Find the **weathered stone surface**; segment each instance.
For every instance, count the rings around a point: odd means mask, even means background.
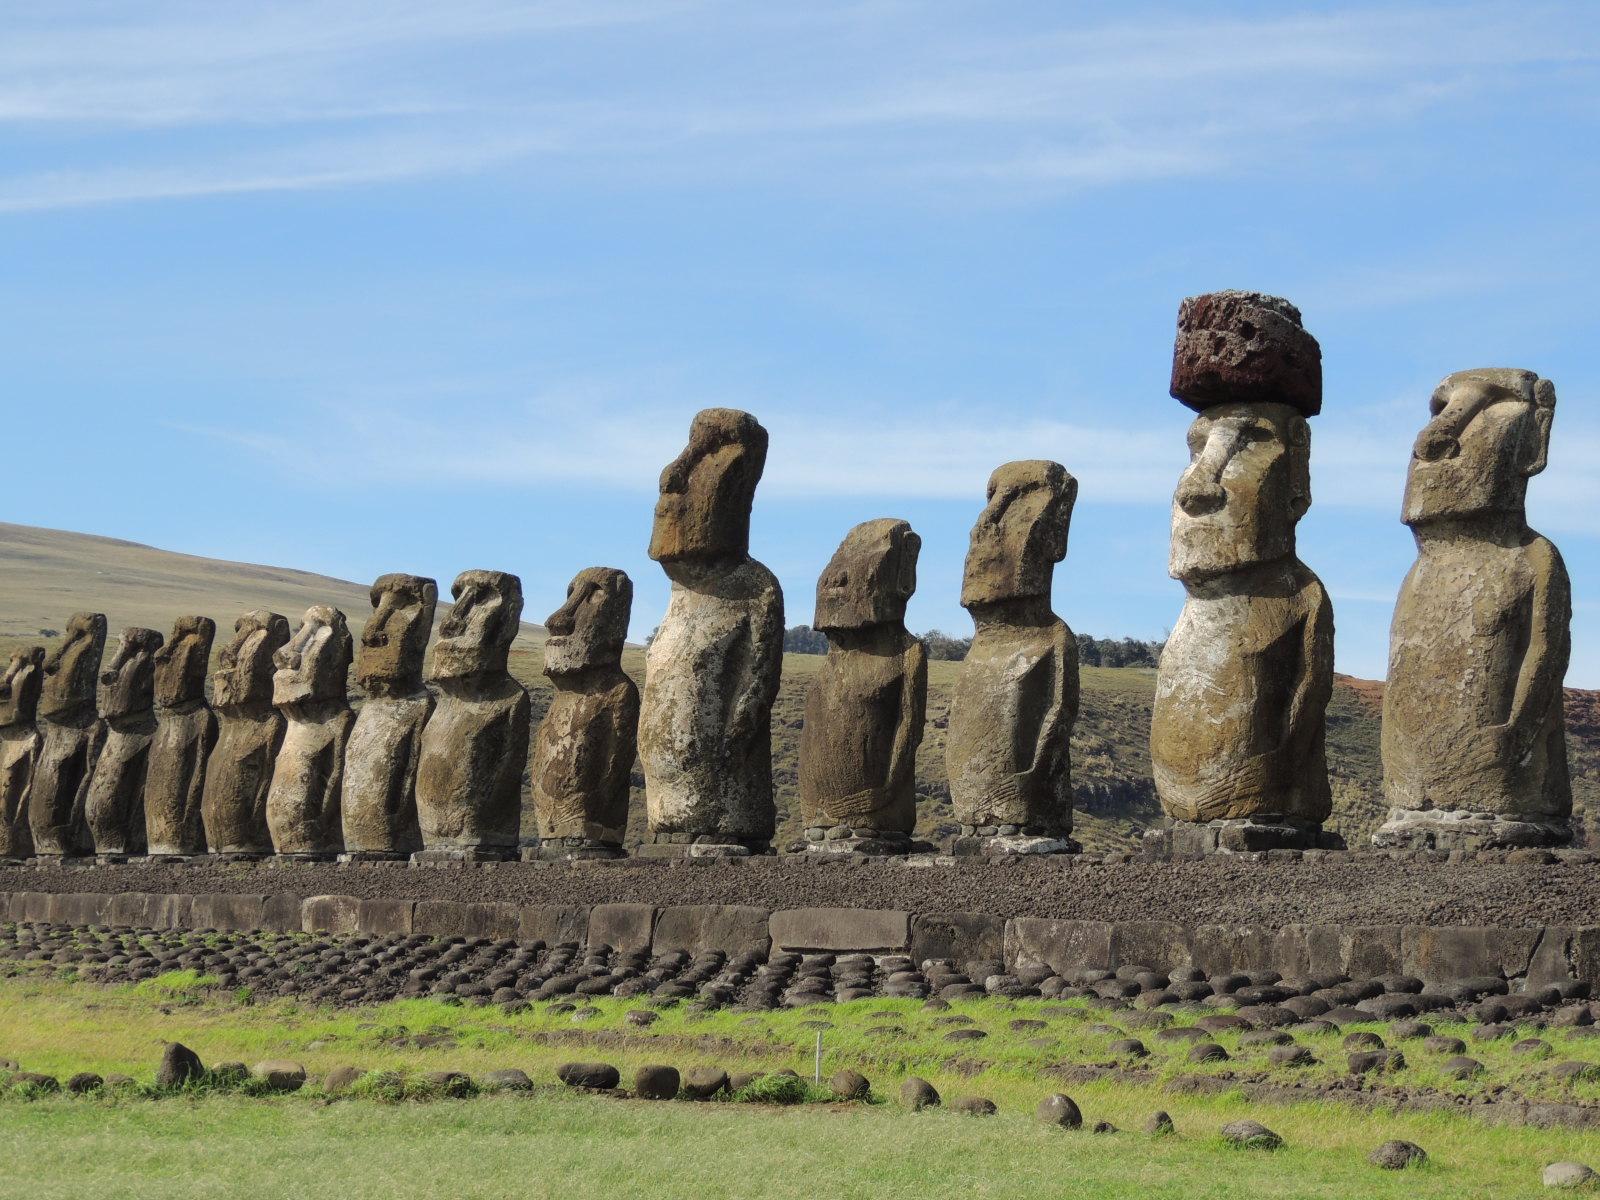
[[[1073,827],[1069,743],[1079,703],[1078,650],[1074,633],[1050,608],[1054,564],[1064,559],[1077,482],[1059,463],[1037,460],[1005,463],[989,477],[986,506],[971,531],[961,601],[974,618],[975,635],[958,677],[951,708],[946,761],[956,820],[973,827],[1016,825],[1025,835],[1064,839]]]
[[[810,839],[807,845],[820,850],[838,842],[883,844],[877,835],[894,833],[908,839],[915,825],[915,755],[923,736],[927,685],[926,647],[904,627],[905,606],[915,587],[920,540],[906,521],[884,518],[856,525],[847,535],[818,580],[814,628],[828,636],[829,652],[808,691],[799,748],[799,789],[802,820],[807,830],[850,830],[851,837]]]
[[[312,605],[292,640],[274,655],[273,701],[286,718],[285,734],[274,765],[272,784],[268,792],[266,816],[275,852],[282,855],[329,856],[343,848],[339,803],[345,746],[354,717],[346,695],[353,644],[344,613],[330,606]]]
[[[637,687],[621,669],[621,656],[630,618],[633,583],[621,570],[595,567],[580,572],[569,585],[566,602],[545,622],[549,635],[544,648],[544,671],[555,691],[535,739],[531,773],[533,802],[540,838],[553,840],[552,850],[595,850],[619,854],[627,823],[632,765],[636,756],[640,700]]]
[[[1036,1118],[1041,1122],[1069,1129],[1081,1128],[1082,1116],[1079,1107],[1069,1096],[1061,1093],[1054,1093],[1044,1098],[1036,1108]]]
[[[1170,389],[1171,395],[1197,411],[1232,402],[1284,404],[1309,417],[1320,413],[1322,398],[1321,350],[1317,342],[1303,327],[1300,310],[1282,298],[1251,292],[1229,290],[1187,298],[1180,307]]]
[[[37,723],[37,711],[44,675],[45,653],[42,647],[33,647],[12,654],[0,682],[0,860],[28,858],[33,849],[31,830],[28,821],[28,803],[41,741]]]
[[[833,1095],[840,1099],[850,1101],[864,1101],[870,1097],[870,1082],[866,1077],[851,1069],[846,1068],[836,1072],[829,1078],[829,1088]]]
[[[158,1088],[167,1089],[178,1088],[190,1083],[196,1083],[203,1079],[206,1071],[197,1053],[180,1043],[166,1043],[156,1074],[155,1084]]]
[[[941,1096],[931,1083],[919,1077],[911,1076],[906,1079],[901,1086],[900,1093],[901,1104],[912,1111],[921,1111],[927,1108],[940,1106]]]
[[[367,696],[355,718],[346,747],[340,805],[344,848],[347,852],[407,855],[423,848],[416,806],[416,781],[424,726],[434,708],[434,699],[421,678],[437,600],[437,583],[432,579],[406,574],[387,574],[376,579],[370,591],[373,612],[362,632],[356,660],[356,675]]]
[[[749,515],[767,451],[767,431],[749,414],[729,409],[707,409],[694,417],[688,446],[662,473],[650,550],[673,583],[668,610],[648,650],[639,731],[639,752],[644,771],[649,829],[657,842],[682,834],[709,844],[764,849],[776,825],[771,776],[770,720],[780,676],[783,628],[782,592],[774,575],[748,554]]]
[[[634,1094],[640,1100],[670,1100],[676,1098],[680,1084],[680,1074],[677,1068],[668,1065],[646,1064],[636,1069],[634,1080]]]
[[[1592,1187],[1600,1179],[1599,1175],[1585,1164],[1574,1161],[1562,1161],[1549,1164],[1542,1171],[1541,1179],[1544,1186],[1548,1188],[1575,1189]]]
[[[218,718],[218,738],[206,765],[202,802],[202,816],[208,846],[213,853],[265,855],[274,852],[265,812],[277,755],[283,739],[286,721],[273,705],[274,657],[289,641],[290,633],[286,617],[260,608],[241,615],[235,623],[235,638],[221,651],[219,668],[212,677],[213,704]]]
[[[775,911],[771,916],[770,927],[773,948],[788,950],[850,951],[886,951],[903,950],[909,946],[909,914],[903,911],[832,908],[806,908]]]
[[[677,905],[660,908],[653,930],[651,947],[656,954],[679,950],[694,954],[710,950],[719,950],[731,957],[752,952],[765,958],[770,946],[769,910],[747,905]]]
[[[159,631],[138,627],[124,628],[111,660],[101,676],[98,691],[98,706],[104,733],[85,801],[85,816],[96,852],[105,856],[143,853],[146,840],[144,797],[149,751],[156,729],[154,706],[155,658],[164,641]]]
[[[912,917],[910,939],[910,955],[915,964],[931,959],[949,959],[961,964],[977,961],[1000,961],[1005,959],[1005,919],[987,914],[959,912],[918,913]]]
[[[92,847],[85,814],[88,789],[104,732],[96,711],[96,688],[106,637],[106,618],[98,613],[76,613],[70,618],[63,641],[45,661],[42,689],[37,711],[41,745],[30,790],[29,821],[35,853],[41,856],[67,856],[87,853]]]
[[[301,1063],[291,1060],[266,1060],[255,1065],[251,1073],[254,1078],[258,1080],[269,1090],[275,1092],[293,1092],[304,1086],[307,1078],[306,1068]]]
[[[1221,1136],[1226,1142],[1241,1148],[1268,1150],[1276,1150],[1284,1145],[1283,1139],[1277,1134],[1258,1122],[1251,1120],[1242,1120],[1225,1124],[1221,1129]]]
[[[513,936],[524,942],[541,941],[548,945],[579,944],[586,938],[590,908],[583,906],[524,905],[516,907],[517,927]]]
[[[301,903],[301,930],[306,933],[350,934],[358,931],[360,907],[360,901],[357,897],[345,895],[320,895],[307,897]]]
[[[453,608],[442,624],[432,655],[430,677],[438,691],[436,707],[424,728],[416,791],[418,815],[424,845],[428,851],[515,853],[520,829],[522,775],[527,763],[531,708],[526,690],[507,672],[508,651],[519,629],[523,600],[520,578],[498,571],[470,570],[459,575],[452,585]]]
[[[605,904],[594,906],[590,911],[587,940],[590,946],[609,945],[614,951],[627,952],[646,950],[651,947],[656,910],[653,906],[638,904]]]
[[[145,784],[146,842],[149,854],[186,856],[203,854],[207,850],[202,808],[207,761],[217,739],[217,720],[205,699],[205,683],[216,623],[204,616],[179,616],[169,639],[155,656],[156,731],[150,745]]]
[[[1393,617],[1382,727],[1383,785],[1392,816],[1374,836],[1376,844],[1447,849],[1565,843],[1570,837],[1571,792],[1565,744],[1562,684],[1570,652],[1571,585],[1558,550],[1526,525],[1526,483],[1546,465],[1555,404],[1555,387],[1529,370],[1481,369],[1451,374],[1432,393],[1431,418],[1413,447],[1402,514],[1416,541],[1419,555],[1401,587]]]
[[[1012,971],[1022,967],[1047,966],[1058,975],[1083,968],[1109,970],[1114,966],[1112,954],[1113,925],[1109,922],[1060,920],[1044,918],[1013,918],[1006,922],[1004,963]]]
[[[557,1072],[558,1079],[564,1084],[570,1087],[600,1090],[615,1088],[620,1080],[620,1075],[617,1069],[609,1064],[597,1063],[569,1062],[559,1066]]]

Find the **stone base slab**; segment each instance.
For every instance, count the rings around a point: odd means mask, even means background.
[[[546,839],[536,846],[523,847],[520,856],[522,862],[569,862],[619,859],[626,856],[622,846],[583,839]]]
[[[1082,852],[1082,845],[1070,837],[1020,834],[987,837],[963,836],[953,839],[950,846],[950,854],[961,857],[980,856],[1075,854]]]
[[[1374,847],[1386,849],[1467,851],[1491,849],[1551,848],[1570,845],[1572,840],[1570,823],[1560,820],[1521,820],[1494,813],[1463,810],[1418,810],[1391,808],[1388,819],[1371,837]]]
[[[419,866],[451,866],[486,863],[496,863],[516,861],[520,853],[517,847],[479,847],[424,850],[413,853],[408,861]]]
[[[1328,850],[1345,848],[1343,839],[1318,825],[1269,816],[1250,818],[1222,819],[1206,823],[1174,821],[1168,828],[1148,831],[1144,836],[1143,847],[1146,856],[1157,858],[1188,858],[1207,855],[1254,853],[1276,850]]]
[[[812,827],[805,830],[804,851],[808,853],[833,854],[859,854],[877,856],[905,855],[932,848],[917,842],[907,832],[867,829],[857,829],[845,826]]]
[[[772,853],[769,845],[756,846],[735,842],[654,842],[642,844],[635,853],[638,857],[650,859],[683,859],[687,858],[728,859],[746,858],[755,855]]]
[[[377,851],[348,851],[338,855],[336,861],[342,864],[385,863],[404,863],[411,861],[412,853],[400,851],[393,852]]]

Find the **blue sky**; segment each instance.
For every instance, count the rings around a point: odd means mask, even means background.
[[[1530,520],[1561,547],[1575,581],[1573,685],[1600,687],[1600,364],[1596,279],[1600,277],[1600,4],[719,3],[690,0],[384,3],[0,4],[0,325],[9,463],[5,519],[364,579],[396,569],[450,578],[468,566],[518,571],[536,621],[558,606],[570,575],[591,563],[625,567],[636,581],[635,638],[665,610],[666,580],[645,555],[656,479],[700,406],[732,405],[756,412],[773,437],[753,526],[753,549],[783,580],[790,623],[810,622],[815,577],[850,524],[881,515],[909,518],[925,540],[911,627],[971,630],[957,601],[966,537],[992,466],[1014,457],[1058,458],[1082,483],[1056,607],[1079,632],[1159,638],[1177,617],[1183,591],[1166,576],[1167,511],[1190,413],[1166,395],[1174,320],[1182,296],[1231,286],[1293,299],[1324,348],[1326,407],[1313,426],[1313,507],[1301,525],[1300,552],[1334,596],[1340,671],[1381,677],[1393,596],[1414,552],[1397,512],[1409,449],[1438,378],[1468,366],[1525,366],[1555,379],[1559,397],[1550,469],[1531,485]]]

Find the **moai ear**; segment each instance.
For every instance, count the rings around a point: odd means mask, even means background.
[[[1532,419],[1524,425],[1524,432],[1519,455],[1519,469],[1524,477],[1532,477],[1546,468],[1556,399],[1553,381],[1541,378],[1537,381],[1534,391],[1535,401],[1531,415]]]
[[[922,542],[920,536],[907,527],[904,532],[902,541],[895,556],[897,569],[897,577],[895,581],[895,594],[902,598],[908,598],[915,593],[916,585],[916,568]]]
[[[1289,425],[1291,512],[1296,522],[1308,511],[1312,501],[1309,464],[1310,452],[1310,427],[1306,419],[1297,415],[1291,421]]]

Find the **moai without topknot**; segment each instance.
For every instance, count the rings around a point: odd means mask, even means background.
[[[20,862],[32,855],[32,838],[28,820],[28,803],[41,740],[36,719],[44,673],[45,651],[36,646],[13,654],[0,681],[0,862]]]
[[[434,698],[423,682],[423,671],[437,603],[437,584],[433,579],[407,574],[387,574],[374,581],[370,593],[373,612],[362,632],[356,660],[356,675],[367,696],[357,713],[345,753],[341,804],[345,861],[405,859],[423,847],[416,806],[416,783],[423,729],[434,707]]]
[[[972,529],[960,601],[973,617],[976,632],[957,679],[949,721],[946,762],[955,816],[963,827],[953,849],[958,853],[1074,853],[1080,848],[1072,838],[1070,739],[1079,709],[1079,651],[1073,631],[1051,610],[1054,565],[1065,557],[1077,482],[1058,462],[1034,460],[1003,464],[989,477],[986,506]]]
[[[1418,557],[1402,584],[1393,617],[1381,736],[1384,788],[1391,816],[1372,838],[1378,846],[1456,849],[1561,845],[1570,841],[1571,790],[1566,753],[1562,687],[1570,650],[1571,584],[1555,545],[1528,527],[1525,511],[1526,482],[1546,466],[1556,398],[1553,384],[1530,371],[1490,368],[1450,374],[1432,393],[1429,422],[1413,447],[1401,516],[1416,540]]]
[[[909,852],[916,819],[915,758],[924,730],[927,683],[927,653],[924,644],[904,628],[904,613],[915,586],[921,540],[906,521],[886,518],[864,522],[850,530],[818,580],[813,627],[828,637],[829,653],[808,691],[799,752],[800,806],[807,850],[889,854]]]
[[[545,622],[549,636],[544,647],[544,672],[555,687],[551,702],[535,738],[531,773],[532,797],[541,845],[529,854],[545,859],[620,857],[628,816],[632,765],[635,761],[640,703],[638,688],[620,667],[634,593],[631,579],[621,570],[595,567],[582,570],[569,585],[566,602]]]
[[[152,859],[189,858],[206,853],[203,801],[208,760],[218,738],[218,720],[206,701],[205,686],[216,623],[207,616],[187,615],[176,619],[170,638],[156,655],[154,688],[156,729],[149,751],[144,802],[147,852]]]
[[[275,854],[308,861],[332,859],[343,848],[339,807],[344,751],[354,717],[347,695],[353,644],[344,613],[330,605],[312,605],[291,641],[274,654],[273,700],[287,722],[275,763],[265,811]]]
[[[783,597],[776,577],[748,554],[750,513],[768,447],[768,433],[748,412],[707,408],[693,418],[687,447],[662,473],[649,552],[672,582],[669,607],[648,649],[639,734],[651,843],[641,848],[641,855],[741,855],[768,852],[776,823],[771,770],[770,714],[780,681],[783,634]]]
[[[521,782],[528,755],[531,709],[528,693],[507,671],[510,647],[519,630],[524,597],[519,577],[504,572],[469,570],[457,577],[451,589],[455,601],[433,648],[429,678],[437,690],[436,707],[424,727],[415,796],[424,849],[412,857],[419,862],[498,861],[517,857],[521,814]]]
[[[1332,690],[1333,614],[1321,581],[1295,556],[1295,525],[1311,505],[1308,418],[1321,410],[1321,350],[1289,302],[1255,293],[1222,292],[1187,299],[1180,308],[1171,394],[1199,413],[1188,433],[1191,463],[1181,478],[1173,500],[1170,572],[1188,592],[1184,608],[1160,659],[1152,720],[1151,753],[1157,793],[1174,828],[1156,833],[1153,844],[1180,853],[1314,847],[1325,843],[1321,827],[1332,806],[1325,757],[1325,709]]]
[[[87,793],[104,731],[96,710],[96,691],[106,634],[106,617],[97,613],[77,613],[70,618],[62,644],[46,659],[38,713],[41,744],[29,800],[29,822],[36,856],[53,859],[86,855],[93,850],[85,817]]]
[[[114,861],[146,852],[145,787],[150,746],[156,730],[154,687],[156,655],[164,643],[160,632],[141,627],[124,628],[111,661],[99,678],[98,706],[105,733],[87,793],[85,815],[97,856]]]
[[[202,804],[203,821],[209,852],[227,858],[251,859],[272,855],[273,847],[265,812],[278,752],[284,736],[285,718],[273,705],[274,656],[287,643],[291,635],[286,617],[260,608],[244,614],[235,621],[235,638],[221,651],[219,669],[212,675],[212,700],[218,720],[217,740],[206,764]]]

